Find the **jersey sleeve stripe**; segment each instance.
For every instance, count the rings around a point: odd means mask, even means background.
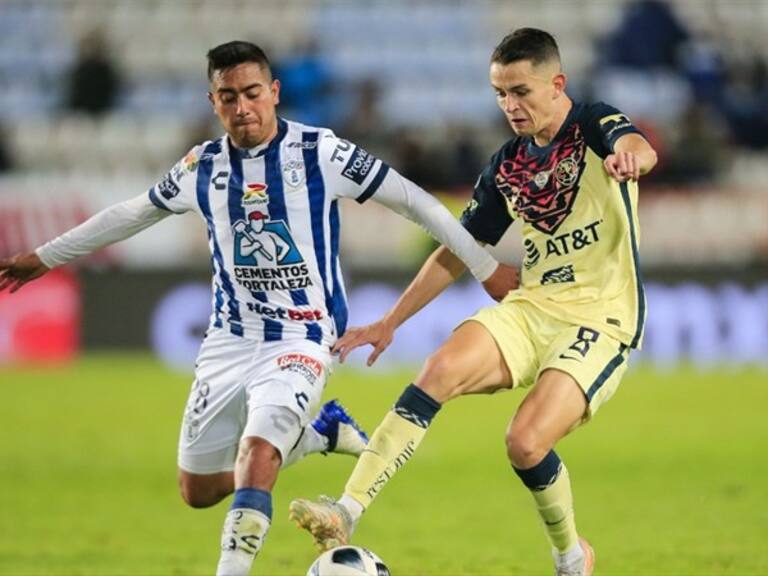
[[[622,198],[627,216],[630,235],[633,265],[635,276],[637,295],[637,319],[635,333],[630,345],[632,348],[636,348],[641,340],[644,327],[646,308],[646,302],[639,262],[639,252],[633,212],[627,183],[623,181],[620,185]]]
[[[236,297],[234,287],[225,266],[223,256],[218,241],[214,221],[211,210],[209,194],[213,167],[213,155],[220,151],[220,141],[214,141],[207,145],[200,158],[198,169],[196,186],[197,200],[206,222],[213,252],[214,270],[218,269],[218,273],[227,298],[227,302],[229,313],[230,332],[241,337],[243,333],[242,322],[239,307],[239,303]]]
[[[157,207],[164,210],[170,212],[174,212],[169,208],[160,200],[155,191],[154,187],[149,189],[148,193],[150,201]]]
[[[381,165],[376,175],[368,186],[356,200],[358,203],[362,204],[372,196],[378,189],[389,171],[389,166],[385,163],[381,161]]]

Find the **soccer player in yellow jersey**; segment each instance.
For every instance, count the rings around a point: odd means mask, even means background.
[[[460,325],[424,365],[414,384],[409,385],[378,427],[354,469],[340,500],[294,500],[290,516],[311,532],[321,549],[347,543],[357,520],[390,479],[411,458],[436,413],[446,401],[468,393],[490,393],[503,388],[531,388],[506,431],[507,456],[520,479],[531,492],[552,545],[557,575],[592,574],[595,552],[576,530],[568,470],[552,448],[561,438],[590,419],[615,390],[627,366],[628,354],[641,344],[646,304],[638,268],[637,180],[656,165],[656,152],[625,115],[607,104],[577,104],[567,97],[557,44],[548,32],[524,27],[508,35],[497,46],[491,58],[490,79],[499,104],[515,135],[496,153],[479,178],[461,222],[478,241],[495,245],[515,218],[521,220],[525,254],[520,285],[499,304],[483,309]],[[342,361],[351,350],[366,343],[375,345],[367,363],[372,364],[390,342],[396,328],[448,286],[465,268],[445,247],[433,253],[396,304],[380,322],[348,332],[336,346]]]

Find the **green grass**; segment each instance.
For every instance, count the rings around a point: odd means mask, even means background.
[[[179,420],[191,377],[171,373],[147,356],[91,356],[67,367],[0,369],[0,574],[82,574],[97,575],[211,574],[216,563],[219,533],[226,505],[202,511],[185,508],[177,494],[175,456]],[[659,373],[641,369],[629,374],[614,398],[588,426],[566,439],[559,448],[574,481],[579,530],[596,546],[599,574],[768,574],[768,469],[767,373],[751,370],[702,373],[687,369]],[[355,541],[374,550],[387,561],[395,576],[550,574],[549,549],[529,496],[506,462],[503,438],[506,425],[522,394],[505,393],[493,396],[462,398],[443,410],[410,465],[393,480],[362,520]],[[283,472],[274,495],[275,518],[270,537],[252,572],[263,575],[303,575],[315,555],[308,536],[285,519],[290,498],[325,493],[338,495],[354,462],[351,458],[314,456]],[[337,370],[327,394],[340,396],[365,426],[372,430],[414,372],[390,374]]]

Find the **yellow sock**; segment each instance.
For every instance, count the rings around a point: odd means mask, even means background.
[[[366,448],[360,457],[345,487],[345,495],[350,496],[366,509],[389,480],[398,470],[404,466],[414,453],[424,436],[433,416],[440,409],[440,404],[418,388],[411,384],[406,390],[396,404],[395,409],[387,414],[372,436]]]
[[[539,514],[543,521],[551,543],[561,553],[566,551],[578,543],[578,537],[575,525],[572,494],[569,475],[566,467],[562,463],[560,473],[554,483],[542,490],[532,492]]]
[[[575,525],[572,494],[568,470],[552,450],[542,462],[530,469],[516,471],[533,495],[539,514],[544,523],[549,538],[553,546],[562,553],[570,549],[578,543],[578,536]]]

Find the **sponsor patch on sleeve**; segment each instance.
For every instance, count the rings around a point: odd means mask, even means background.
[[[465,208],[462,214],[462,218],[468,218],[472,217],[477,210],[479,205],[478,201],[473,197],[468,203]]]
[[[611,139],[615,132],[633,127],[632,123],[628,116],[620,113],[609,115],[600,119],[599,123],[603,132],[608,139]]]
[[[180,191],[180,187],[173,177],[171,173],[169,173],[156,185],[156,192],[168,201],[178,195]]]
[[[353,181],[358,185],[362,185],[364,181],[370,172],[373,165],[376,159],[364,149],[357,147],[352,154],[342,172],[343,176]]]

